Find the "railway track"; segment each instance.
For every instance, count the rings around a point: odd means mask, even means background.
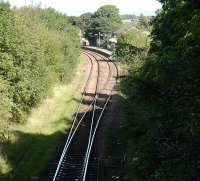
[[[60,156],[59,160],[55,161],[54,166],[56,169],[52,170],[48,180],[55,181],[93,181],[98,180],[98,151],[94,147],[96,135],[100,126],[103,114],[110,101],[115,84],[117,73],[117,68],[115,64],[109,59],[103,56],[90,51],[81,51],[87,57],[90,64],[90,70],[85,85],[83,89],[82,96],[79,104],[77,108],[73,123],[69,133],[62,152]]]

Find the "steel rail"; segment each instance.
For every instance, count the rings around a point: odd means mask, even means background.
[[[53,178],[53,181],[55,181],[61,165],[64,157],[69,146],[69,142],[71,138],[70,137],[76,133],[72,133],[73,130],[77,119],[78,114],[80,110],[81,105],[84,99],[84,96],[86,92],[86,90],[88,86],[92,73],[93,68],[93,64],[92,59],[89,58],[88,61],[89,59],[91,64],[90,69],[90,71],[86,82],[84,88],[81,98],[79,105],[77,106],[76,113],[75,117],[74,117],[72,125],[66,142],[64,147],[63,151],[59,160],[58,167],[57,165],[56,171]],[[89,110],[89,108],[84,114],[81,119],[81,121],[79,121],[79,126],[81,122],[86,114]],[[77,130],[76,127],[75,129]],[[90,109],[90,106],[89,107]]]
[[[86,158],[86,164],[84,170],[83,181],[85,181],[88,167],[89,160],[91,151],[94,141],[95,136],[98,128],[99,126],[99,124],[103,114],[104,113],[108,103],[110,101],[112,92],[112,90],[108,98],[107,99],[105,104],[97,121],[97,123],[95,127],[94,132],[91,139],[91,142],[88,149],[89,149],[88,152],[88,154]]]
[[[88,144],[87,150],[84,162],[83,174],[82,178],[83,176],[83,181],[85,181],[88,167],[89,160],[92,147],[94,140],[94,138],[96,134],[97,129],[99,125],[99,123],[103,114],[110,99],[112,94],[112,90],[110,90],[110,92],[107,99],[106,98],[106,103],[105,103],[98,119],[94,130],[92,135],[91,140]],[[110,65],[107,61],[107,64],[109,68],[109,79],[111,78],[110,73],[111,75],[111,70]],[[92,51],[91,55],[92,53],[104,59],[106,58],[102,56],[93,52]],[[93,54],[92,56],[94,57]],[[111,59],[110,61],[112,62]]]
[[[112,58],[106,57],[107,59],[108,60],[113,63],[113,64],[115,67],[117,75],[116,78],[120,77],[119,76],[119,71],[117,67],[116,62],[111,59]],[[86,50],[93,53],[101,57],[105,57],[103,56],[102,55],[97,53],[90,50]]]
[[[111,70],[110,65],[108,61],[106,61],[109,68],[109,73],[106,81],[102,89],[104,90],[105,86],[107,85],[109,80],[111,76]],[[93,56],[95,59],[94,55],[91,54],[94,54],[104,59],[104,57],[99,54],[98,54],[95,52],[94,52],[87,50],[87,52],[89,52],[91,56]],[[107,58],[110,62],[112,62],[111,59]]]
[[[90,72],[84,88],[83,94],[82,95],[81,100],[77,109],[76,115],[73,122],[72,126],[69,133],[67,141],[64,148],[55,173],[53,181],[55,181],[64,157],[65,156],[69,146],[77,130],[80,125],[86,114],[90,109],[93,104],[93,111],[92,122],[90,128],[90,134],[88,142],[87,151],[84,163],[84,174],[83,176],[85,179],[87,170],[89,159],[90,154],[93,143],[97,128],[98,128],[99,122],[106,107],[111,97],[111,95],[108,97],[101,113],[97,123],[96,126],[94,124],[94,119],[96,107],[97,98],[99,97],[99,85],[98,87],[99,81],[99,66],[97,58],[87,51],[87,53],[83,52],[86,56],[87,55],[91,62],[93,68],[93,65],[92,60],[90,56],[93,56],[96,61],[98,65],[98,69],[97,82],[95,92],[95,97],[94,97],[92,102],[89,106],[87,110],[86,110],[76,126],[75,128],[75,124],[78,114],[79,110],[80,112],[80,107],[82,103],[84,95],[86,92],[87,87],[91,76],[92,68],[90,68]],[[105,83],[104,84],[103,89],[107,85],[109,80],[111,77],[111,69],[109,63],[107,62],[109,69],[109,74]],[[95,53],[97,55],[102,58],[103,57]],[[95,126],[94,132],[93,129],[94,125]],[[111,60],[109,61],[113,63]],[[73,130],[74,128],[74,132]],[[92,133],[93,131],[93,135]]]
[[[96,94],[92,104],[93,104],[94,108],[93,106],[93,112],[92,121],[90,129],[90,134],[88,144],[87,153],[89,150],[89,145],[91,144],[92,134],[93,127],[94,123],[94,119],[96,107],[95,108],[96,104],[96,101],[99,95],[98,91],[99,92],[98,84],[100,83],[97,83],[96,86]],[[67,150],[69,146],[69,145],[71,142],[74,135],[80,124],[83,119],[81,119],[78,124],[73,133],[72,137],[71,137],[68,145],[66,149]],[[105,86],[108,82],[108,81],[110,78],[111,68],[110,70],[110,66],[108,63],[109,70],[109,74],[105,83],[104,86],[105,88]],[[84,53],[90,58],[87,54],[88,54],[94,57],[95,60],[96,58],[96,60],[98,59],[91,54],[87,53]],[[99,76],[98,77],[98,82],[99,80]],[[85,169],[85,165],[84,163],[84,167]],[[83,118],[85,115],[84,113]],[[87,112],[86,110],[85,114]],[[88,155],[88,153],[85,154]],[[99,72],[97,73],[99,74]]]
[[[63,157],[64,159],[64,155],[65,155],[70,144],[77,130],[84,118],[84,117],[89,110],[92,105],[93,105],[95,100],[96,100],[97,97],[93,98],[92,102],[89,106],[89,108],[85,111],[83,115],[79,121],[77,125],[74,129],[74,131],[71,136],[70,139],[68,136],[69,140],[67,144],[66,142],[66,146],[65,149],[63,153]],[[61,162],[62,164],[62,161]]]
[[[94,97],[92,104],[91,102],[90,107],[93,103],[94,108],[93,106],[93,111],[92,122],[90,128],[90,134],[89,138],[87,151],[89,151],[89,145],[91,144],[92,134],[93,127],[94,123],[94,119],[96,107],[95,108],[96,104],[96,101],[99,96],[99,90],[98,86],[99,82],[99,75],[98,77],[98,83],[96,85],[96,92],[95,99]],[[71,143],[72,139],[73,139],[74,135],[75,134],[83,119],[81,119],[78,124],[73,133],[72,137],[71,137],[68,145],[66,150],[66,152],[68,148],[70,143]],[[108,81],[110,78],[110,65],[109,67],[109,76],[108,76],[106,81],[104,85],[104,88],[105,86],[108,82]],[[97,58],[90,54],[88,54],[94,57],[94,59],[98,60],[97,59]],[[87,111],[86,111],[84,115],[82,116],[84,117]],[[85,154],[88,155],[88,153]],[[87,54],[86,52],[85,54]],[[85,166],[84,167],[85,169]],[[84,169],[83,170],[84,172]]]
[[[98,75],[95,93],[96,93],[95,98],[95,100],[93,106],[92,120],[91,121],[90,130],[88,142],[87,149],[85,157],[87,157],[89,148],[90,143],[91,145],[92,134],[94,122],[96,107],[97,98],[99,95],[99,88],[98,83],[99,85],[99,79],[100,69],[98,69]],[[85,158],[84,160],[83,169],[82,174],[84,174],[85,166],[86,162],[85,164]],[[97,58],[93,56],[95,60],[96,59],[97,61]],[[82,175],[81,176],[82,178]]]

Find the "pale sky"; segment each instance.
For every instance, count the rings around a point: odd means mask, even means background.
[[[140,15],[138,14],[142,13],[145,15],[154,15],[155,11],[160,8],[161,8],[161,6],[159,2],[155,0],[6,0],[9,1],[11,5],[19,7],[24,5],[26,4],[27,5],[31,4],[36,5],[40,3],[42,4],[42,7],[52,7],[68,15],[73,16],[71,15],[77,16],[82,14],[86,12],[93,12],[103,5],[112,4],[117,6],[120,10],[120,14],[133,14]]]

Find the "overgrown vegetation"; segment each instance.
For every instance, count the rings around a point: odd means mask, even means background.
[[[8,128],[10,124],[18,122],[20,123],[25,121],[28,113],[30,112],[31,108],[36,106],[47,94],[48,90],[56,83],[69,81],[71,77],[71,70],[75,67],[79,53],[79,41],[77,35],[77,30],[71,26],[66,16],[59,13],[52,9],[44,9],[28,7],[20,9],[10,9],[9,4],[1,2],[0,5],[0,85],[1,113],[0,117],[1,121],[0,132],[1,140],[7,139],[9,130]]]
[[[147,17],[142,14],[138,17],[138,19],[137,28],[142,29],[144,31],[151,31],[151,27],[150,24],[151,26],[151,22],[153,18],[151,17]]]
[[[152,38],[150,49],[146,57],[138,60],[134,58],[136,55],[134,51],[128,51],[128,63],[130,68],[128,77],[122,83],[122,90],[126,99],[126,103],[127,121],[125,125],[124,138],[127,143],[128,161],[127,170],[128,180],[141,181],[192,181],[200,179],[200,171],[199,167],[200,153],[199,145],[200,135],[199,113],[200,101],[200,66],[199,62],[200,58],[200,5],[198,1],[175,0],[162,0],[163,8],[157,15],[153,23]],[[119,59],[124,59],[123,54],[117,54]],[[126,40],[122,41],[126,44]]]
[[[19,167],[18,163],[21,159],[20,165],[27,157],[23,152],[28,150],[30,146],[30,142],[34,136],[22,133],[21,131],[17,131],[12,127],[17,127],[26,124],[28,116],[33,108],[37,107],[48,94],[54,86],[64,84],[69,82],[73,76],[72,72],[75,68],[77,64],[80,50],[79,45],[79,39],[78,35],[79,31],[71,25],[67,16],[57,12],[53,8],[43,9],[36,7],[24,7],[19,9],[11,8],[9,4],[1,1],[0,4],[0,175],[5,174],[16,168],[12,168],[13,165]],[[46,140],[46,146],[52,142],[55,144],[60,133]],[[39,135],[35,142],[36,146],[44,142],[44,140],[40,140]],[[43,164],[47,162],[47,158],[41,166],[34,169],[29,167],[26,168],[35,171],[42,167]],[[35,149],[35,156],[41,156]],[[47,150],[45,158],[49,157],[48,150]],[[27,139],[27,143],[23,141]]]
[[[130,65],[134,59],[135,62],[136,60],[137,59],[142,60],[141,56],[143,57],[147,53],[149,45],[149,39],[147,35],[142,31],[136,28],[135,28],[132,30],[122,34],[118,39],[116,51],[115,50],[114,55],[115,59],[125,64]]]
[[[40,105],[33,109],[30,114],[26,123],[22,124],[17,124],[12,126],[12,138],[4,143],[1,148],[0,161],[0,180],[5,181],[13,180],[18,181],[24,181],[31,180],[32,177],[40,176],[40,180],[45,180],[47,176],[46,171],[60,144],[62,139],[66,133],[66,130],[69,129],[73,116],[75,109],[79,101],[81,93],[76,90],[81,90],[84,75],[82,69],[83,64],[81,62],[74,76],[73,82],[67,85],[59,85],[54,87],[50,96],[43,100]]]

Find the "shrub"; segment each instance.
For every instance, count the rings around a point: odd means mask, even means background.
[[[50,88],[55,84],[60,82],[65,83],[69,82],[72,76],[72,70],[74,69],[78,59],[79,53],[79,45],[78,32],[68,21],[68,17],[62,14],[57,12],[53,9],[45,9],[26,7],[19,9],[10,9],[9,4],[5,3],[0,3],[0,75],[3,81],[4,81],[8,84],[9,100],[12,100],[11,109],[11,120],[15,122],[22,122],[26,120],[27,115],[30,111],[32,107],[36,106],[47,94]]]

